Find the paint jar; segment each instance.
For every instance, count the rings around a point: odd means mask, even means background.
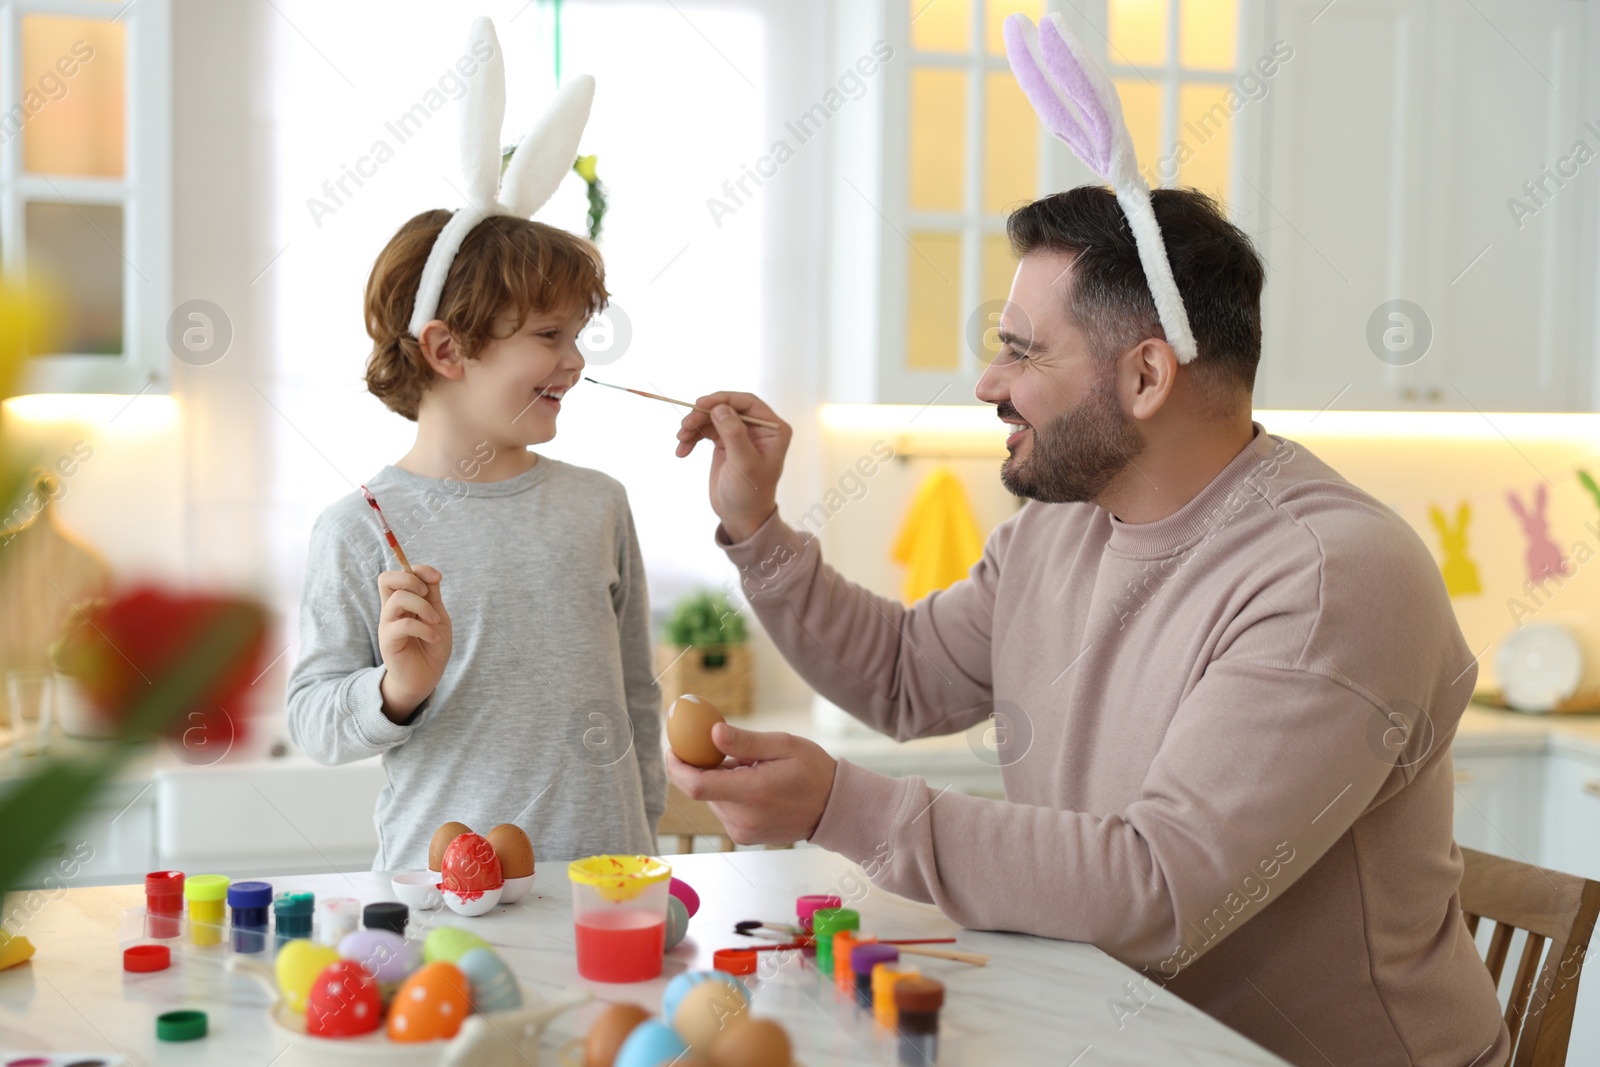
[[[816,965],[823,974],[832,976],[833,972],[833,937],[838,931],[859,929],[860,917],[857,910],[842,908],[820,908],[813,913],[812,922],[815,944]]]
[[[408,906],[402,903],[385,901],[366,905],[362,912],[362,924],[365,928],[388,930],[402,937],[405,937],[409,914]]]
[[[796,901],[796,912],[799,928],[806,934],[812,934],[814,916],[817,911],[824,909],[836,909],[842,907],[842,901],[839,896],[830,894],[809,894],[798,897]],[[803,954],[808,957],[814,956],[816,952],[815,944],[807,944],[803,950]]]
[[[850,954],[850,968],[853,973],[853,984],[856,1002],[859,1007],[869,1010],[872,1006],[872,971],[877,965],[897,963],[900,956],[899,949],[891,945],[870,943],[856,946]]]
[[[930,1067],[938,1061],[938,1043],[939,1013],[944,1000],[944,987],[942,982],[931,978],[917,977],[898,982],[894,987],[894,996],[898,1017],[897,1029],[899,1033],[898,1058],[902,1067]]]
[[[667,905],[671,867],[657,858],[639,855],[601,855],[573,861],[568,868],[573,900],[577,965],[580,976],[589,980],[616,983],[647,981],[660,976],[663,962]]]
[[[226,899],[231,915],[232,939],[233,951],[240,953],[260,953],[266,950],[269,910],[272,904],[272,887],[268,883],[257,881],[236,882],[229,886]]]
[[[199,875],[185,880],[184,895],[187,904],[190,942],[198,946],[209,946],[221,943],[225,920],[226,897],[230,882],[229,878],[219,875]]]
[[[307,939],[311,938],[315,900],[311,892],[285,892],[277,895],[273,902],[276,930],[275,944],[280,950],[287,941],[298,939]]]
[[[840,992],[848,997],[853,997],[855,985],[855,975],[851,967],[852,953],[857,946],[875,942],[876,936],[864,934],[857,930],[841,930],[833,935],[832,961],[834,982]]]
[[[340,898],[332,897],[317,900],[315,905],[316,939],[319,943],[336,948],[344,938],[359,928],[362,916],[362,904],[358,899],[349,897]],[[304,935],[295,935],[310,937],[309,929]]]
[[[180,931],[183,905],[185,875],[180,871],[160,871],[147,873],[145,881],[147,923],[147,933],[150,938],[165,939],[177,937]]]
[[[921,976],[915,967],[902,964],[880,963],[872,969],[872,994],[874,1018],[880,1025],[891,1028],[896,1027],[898,1015],[894,1000],[894,989],[899,982]]]

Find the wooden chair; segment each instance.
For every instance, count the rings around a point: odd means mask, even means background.
[[[690,799],[674,785],[669,782],[666,807],[658,827],[658,836],[664,845],[667,838],[676,838],[676,854],[692,853],[696,836],[718,838],[720,852],[733,852],[736,845],[707,803]],[[792,849],[792,844],[766,845],[768,849]]]
[[[1510,1067],[1559,1067],[1564,1064],[1575,1010],[1580,975],[1600,907],[1600,883],[1462,847],[1465,866],[1460,895],[1467,928],[1476,936],[1481,918],[1495,923],[1484,961],[1498,989],[1515,930],[1527,933],[1504,1015],[1514,1047]]]

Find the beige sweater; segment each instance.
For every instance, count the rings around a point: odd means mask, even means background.
[[[822,562],[817,545],[775,517],[738,545],[717,531],[762,623],[791,663],[816,690],[873,727],[901,739],[969,730],[995,714],[1006,802],[931,790],[921,778],[889,778],[840,760],[828,806],[811,841],[862,864],[882,888],[936,904],[959,924],[1089,942],[1141,972],[1140,982],[1108,992],[1107,1011],[1126,1027],[1159,983],[1298,1066],[1313,1067],[1500,1067],[1510,1047],[1491,982],[1462,920],[1458,892],[1463,863],[1452,837],[1453,778],[1449,747],[1477,674],[1430,553],[1403,521],[1301,447],[1257,428],[1255,439],[1203,492],[1170,518],[1131,526],[1092,504],[1028,505],[994,532],[967,579],[908,608],[851,584]]]

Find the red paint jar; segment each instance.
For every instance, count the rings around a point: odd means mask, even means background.
[[[145,884],[148,931],[150,937],[161,939],[174,938],[179,935],[184,903],[183,893],[185,877],[182,871],[160,871],[146,874]]]

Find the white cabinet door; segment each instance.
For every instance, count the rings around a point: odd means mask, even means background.
[[[1600,121],[1586,128],[1583,101],[1586,5],[1563,0],[1450,0],[1437,5],[1427,41],[1434,67],[1425,127],[1415,133],[1425,146],[1420,224],[1420,274],[1413,298],[1427,311],[1434,329],[1432,350],[1420,364],[1437,407],[1525,410],[1587,409],[1591,332],[1579,309],[1589,308],[1595,258],[1592,213],[1600,147]]]
[[[1271,32],[1295,48],[1268,100],[1257,227],[1270,270],[1264,301],[1264,350],[1256,400],[1259,407],[1373,409],[1590,410],[1594,340],[1591,312],[1600,194],[1589,170],[1600,170],[1600,116],[1585,113],[1584,95],[1593,65],[1589,5],[1561,0],[1346,0],[1330,5],[1276,0]],[[1511,210],[1514,197],[1535,211]]]
[[[1592,879],[1600,879],[1600,765],[1567,754],[1552,754],[1545,757],[1543,786],[1545,810],[1542,857],[1542,866]]]
[[[1562,753],[1551,753],[1543,758],[1544,833],[1541,864],[1554,870],[1600,880],[1600,763]],[[1568,1064],[1600,1064],[1600,969],[1586,964],[1580,979],[1577,1007],[1567,1059]]]
[[[1263,350],[1257,406],[1319,410],[1335,402],[1347,409],[1394,408],[1402,388],[1420,389],[1422,372],[1398,355],[1388,363],[1376,357],[1367,342],[1367,322],[1384,301],[1415,292],[1417,277],[1417,198],[1429,55],[1423,0],[1346,0],[1326,7],[1282,0],[1274,5],[1276,24],[1271,32],[1295,49],[1269,96],[1263,182],[1256,216],[1261,249],[1270,266],[1263,302]]]
[[[1455,815],[1455,838],[1461,846],[1529,863],[1539,863],[1540,841],[1540,793],[1537,787],[1538,757],[1517,755],[1464,755],[1456,752],[1454,759],[1456,790]]]

